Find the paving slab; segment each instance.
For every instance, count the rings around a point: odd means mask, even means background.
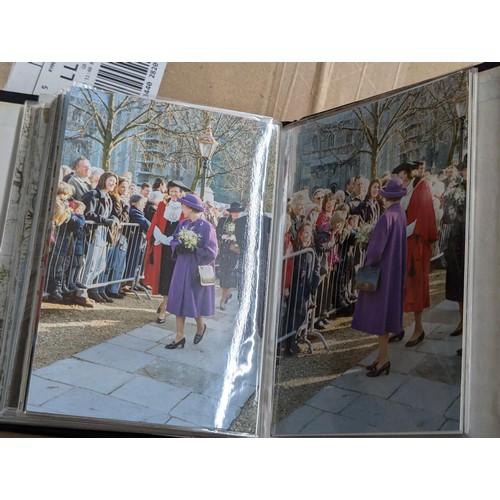
[[[279,422],[274,424],[272,430],[272,435],[300,435],[307,424],[314,420],[324,413],[320,410],[309,406],[301,406]]]
[[[137,372],[138,375],[148,377],[158,382],[160,382],[190,391],[199,393],[203,393],[209,389],[215,381],[221,382],[220,377],[215,373],[207,372],[187,363],[181,361],[167,360],[169,361],[157,358]]]
[[[188,344],[183,348],[169,349],[165,349],[165,345],[169,343],[171,339],[167,338],[165,342],[158,343],[152,348],[147,351],[147,353],[162,359],[166,362],[181,362],[195,367],[201,360],[204,355],[199,350],[193,349]]]
[[[366,377],[366,369],[363,367],[353,369],[348,371],[340,377],[331,381],[330,384],[336,387],[360,393],[369,394],[384,398],[388,398],[397,390],[408,381],[408,376],[402,374],[390,372],[389,376],[382,375],[378,377]]]
[[[165,338],[166,336],[171,335],[175,332],[175,328],[173,331],[167,331],[159,326],[162,326],[160,325],[157,326],[153,324],[147,324],[135,329],[128,332],[128,335],[136,336],[137,337],[155,342],[158,342]]]
[[[72,389],[73,387],[67,384],[45,379],[33,374],[30,381],[28,396],[28,404],[35,406],[41,405],[54,398]]]
[[[133,375],[120,370],[73,358],[69,358],[52,364],[46,367],[36,370],[34,374],[45,379],[59,382],[81,388],[88,389],[104,394],[108,394],[131,379]]]
[[[225,409],[220,425],[216,425],[217,412],[220,402],[216,399],[210,398],[204,395],[194,393],[190,393],[187,397],[180,402],[170,413],[171,416],[182,420],[196,423],[201,428],[227,430],[234,419],[239,415],[240,407],[229,404]]]
[[[461,380],[461,360],[459,356],[445,356],[432,354],[428,354],[416,365],[412,369],[410,373],[415,376],[453,385],[460,386]]]
[[[438,339],[428,339],[421,344],[417,348],[419,352],[423,352],[431,354],[435,354],[443,356],[456,356],[456,350],[461,347],[461,339],[452,337],[452,338],[444,340]]]
[[[108,343],[117,345],[131,349],[141,352],[145,352],[154,347],[157,346],[157,342],[145,339],[135,336],[126,333],[113,338],[108,340]]]
[[[438,430],[446,420],[442,413],[429,411],[413,407],[409,405],[369,395],[363,395],[341,412],[342,416],[350,417],[371,426],[377,428],[380,432],[393,433],[405,432],[410,433],[429,432]]]
[[[426,358],[426,354],[414,351],[410,349],[401,350],[393,347],[393,344],[389,344],[389,355],[391,363],[391,373],[396,372],[403,374],[408,374],[413,369],[422,361]],[[377,353],[376,351],[371,353],[358,363],[364,367],[368,366],[375,361]]]
[[[391,397],[391,401],[402,403],[417,409],[431,409],[433,413],[444,415],[444,413],[452,403],[460,394],[460,387],[455,385],[446,384],[417,377],[410,377],[407,383],[401,386]]]
[[[80,359],[101,365],[121,370],[132,373],[141,368],[155,359],[152,355],[141,352],[114,344],[106,342],[90,348],[74,355],[75,358]]]
[[[460,432],[460,422],[457,420],[451,419],[447,419],[443,426],[438,430],[443,431],[451,431]]]
[[[156,381],[150,378],[142,376],[135,376],[135,377],[110,394],[113,397],[143,406],[163,413],[166,421],[170,410],[189,395],[189,391],[173,385]]]
[[[330,413],[339,413],[360,396],[360,393],[346,390],[330,385],[320,391],[305,403],[308,406]]]
[[[51,400],[32,411],[36,411],[91,418],[108,419],[162,424],[166,422],[169,417],[165,413],[120,399],[94,392],[86,389],[75,388]]]
[[[220,399],[225,396],[227,390],[230,403],[240,407],[243,407],[252,396],[254,396],[256,389],[255,383],[249,383],[241,377],[237,377],[233,380],[222,377],[218,377],[207,390],[203,392],[206,396],[216,399]]]
[[[457,421],[460,421],[461,408],[462,407],[461,402],[461,398],[459,395],[454,401],[448,408],[445,413],[445,416],[449,419],[453,419]]]
[[[373,434],[381,432],[378,428],[361,421],[341,415],[324,412],[306,425],[300,432],[300,435],[316,436],[318,437],[322,436],[343,435],[347,434],[349,435],[362,433]]]

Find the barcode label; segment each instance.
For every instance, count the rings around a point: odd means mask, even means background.
[[[75,83],[81,83],[97,89],[142,97],[156,98],[167,63],[149,62],[108,62],[102,63],[88,62],[32,63],[14,63],[5,90],[38,95],[43,94],[53,94],[70,87]]]
[[[143,63],[121,62],[115,63],[101,63],[94,85],[96,89],[126,93],[134,93],[132,94],[149,97],[152,84],[147,77],[154,77],[158,68],[159,63]]]

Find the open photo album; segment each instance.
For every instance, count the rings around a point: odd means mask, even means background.
[[[173,101],[130,96],[76,85],[67,91],[19,104],[10,128],[12,135],[0,231],[0,423],[58,432],[71,431],[167,436],[294,437],[417,435],[463,435],[467,403],[466,340],[470,334],[470,236],[472,228],[477,69],[472,68],[285,124],[267,117]]]

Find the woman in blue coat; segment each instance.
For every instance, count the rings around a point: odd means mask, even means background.
[[[199,283],[198,272],[198,265],[209,265],[213,267],[218,251],[217,237],[213,225],[203,217],[204,207],[201,200],[195,195],[187,194],[177,200],[181,203],[184,218],[175,229],[171,243],[171,248],[176,260],[169,292],[169,299],[167,305],[167,311],[176,315],[176,339],[166,346],[167,350],[185,346],[184,326],[186,317],[192,317],[196,320],[197,330],[194,339],[195,344],[200,343],[207,328],[202,317],[215,315],[215,285],[203,286]],[[187,233],[190,240],[189,242],[182,236]]]
[[[368,367],[368,376],[374,377],[384,373],[388,374],[390,369],[388,346],[389,333],[396,333],[401,331],[403,320],[404,293],[406,270],[406,215],[399,202],[406,192],[400,179],[395,178],[390,180],[385,187],[380,190],[386,209],[374,227],[368,246],[364,266],[379,267],[380,275],[376,291],[360,291],[356,305],[352,323],[352,328],[371,334],[377,335],[379,351],[376,361]]]

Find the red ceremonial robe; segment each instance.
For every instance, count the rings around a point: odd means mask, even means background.
[[[146,246],[144,265],[144,283],[152,287],[152,295],[159,295],[159,290],[162,254],[163,244],[155,245],[154,228],[158,227],[162,234],[165,234],[166,227],[168,222],[163,215],[168,204],[163,201],[159,203],[158,208],[151,221],[150,227],[146,235],[147,247]],[[184,219],[184,215],[181,213],[179,221]]]
[[[404,312],[421,312],[430,305],[429,285],[430,261],[432,254],[432,243],[438,240],[438,234],[432,196],[428,183],[422,179],[413,190],[406,213],[408,224],[417,221],[412,235],[407,238],[407,270],[404,307]]]

